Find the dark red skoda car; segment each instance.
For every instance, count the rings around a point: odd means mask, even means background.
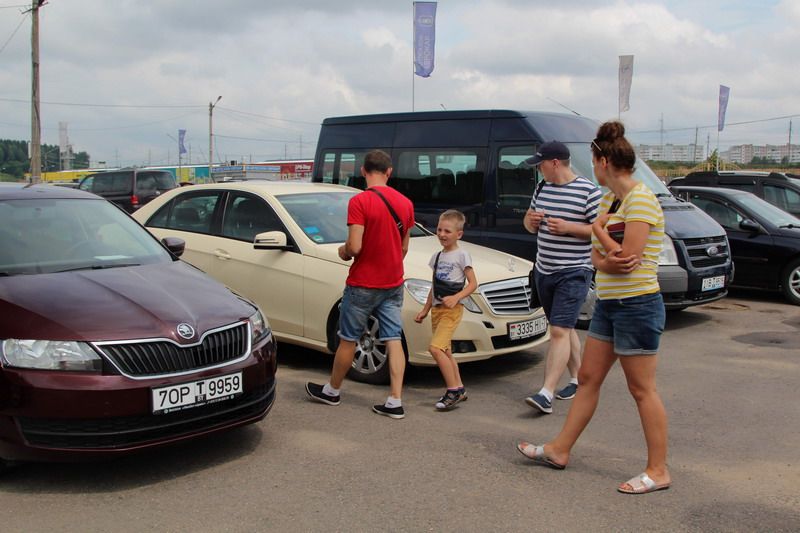
[[[169,238],[162,244],[115,205],[91,194],[65,187],[0,184],[0,468],[9,460],[54,460],[115,455],[174,442],[259,421],[269,412],[275,397],[276,347],[268,323],[257,307],[180,259],[183,241]]]

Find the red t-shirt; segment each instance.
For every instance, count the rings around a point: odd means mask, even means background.
[[[369,288],[392,288],[401,285],[404,279],[403,258],[400,235],[391,213],[381,198],[373,192],[364,191],[351,198],[348,208],[348,225],[355,224],[364,226],[361,252],[351,265],[346,285]],[[376,187],[391,205],[402,222],[407,233],[414,224],[414,209],[411,201],[393,188],[386,186]]]

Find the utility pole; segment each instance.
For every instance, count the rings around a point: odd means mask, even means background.
[[[39,27],[38,10],[45,4],[46,0],[32,0],[31,14],[32,20],[32,32],[31,36],[32,52],[32,89],[31,112],[31,145],[30,162],[31,183],[38,183],[41,179],[41,128],[40,105],[39,68]]]
[[[213,103],[209,102],[209,148],[208,171],[208,179],[213,182],[212,172],[213,152],[213,110],[216,105],[220,100],[222,96],[220,95]]]
[[[694,142],[692,158],[692,162],[695,163],[696,161],[697,146],[698,138],[698,127],[696,127],[695,130],[695,138]]]

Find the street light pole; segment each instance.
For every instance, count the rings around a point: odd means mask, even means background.
[[[212,172],[213,150],[213,110],[215,106],[221,99],[221,94],[213,103],[209,102],[209,152],[208,167],[209,179],[213,182]]]

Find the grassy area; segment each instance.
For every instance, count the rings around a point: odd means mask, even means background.
[[[15,182],[20,181],[19,179],[12,175],[3,173],[0,173],[0,182]]]

